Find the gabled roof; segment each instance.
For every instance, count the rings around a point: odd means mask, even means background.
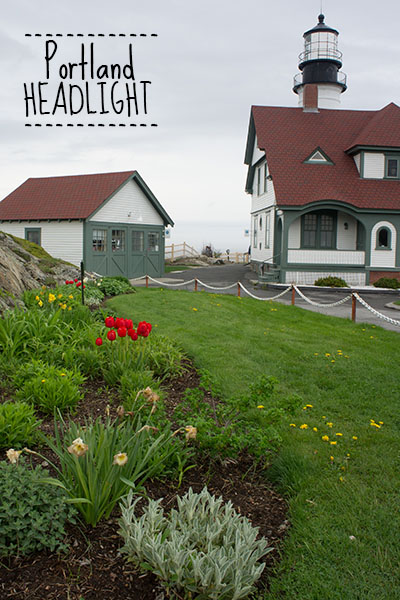
[[[137,171],[121,172],[38,178],[30,178],[0,202],[0,220],[6,221],[15,220],[58,220],[87,219],[107,200],[111,197],[125,184],[130,180],[135,180],[163,219],[165,224],[173,224],[172,220],[152,193]]]
[[[343,202],[362,209],[391,209],[400,210],[400,181],[361,179],[353,159],[345,151],[360,145],[369,146],[400,148],[400,126],[392,125],[400,122],[400,107],[394,104],[390,104],[380,111],[366,111],[322,109],[318,112],[304,112],[301,107],[295,108],[252,106],[245,161],[249,168],[246,191],[251,192],[253,168],[251,162],[255,139],[259,148],[265,152],[273,182],[277,203],[282,206],[301,206],[309,203],[323,200]],[[319,145],[335,164],[325,168],[321,165],[304,163],[304,158],[310,155]]]

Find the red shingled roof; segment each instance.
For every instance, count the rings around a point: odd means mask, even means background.
[[[361,179],[352,156],[346,155],[346,150],[359,145],[400,147],[400,107],[392,103],[379,111],[334,110],[322,109],[318,113],[304,112],[302,108],[289,108],[253,106],[252,113],[258,147],[265,151],[270,173],[273,179],[277,203],[283,206],[299,206],[322,200],[334,200],[348,203],[359,208],[400,209],[400,181]],[[303,162],[318,146],[333,161],[335,165],[307,164]],[[248,146],[247,159],[249,155],[250,146]],[[251,136],[249,132],[249,145]]]
[[[27,220],[50,219],[84,219],[88,217],[111,195],[125,182],[137,172],[135,171],[123,172],[40,178],[30,178],[5,198],[0,204],[0,220]]]

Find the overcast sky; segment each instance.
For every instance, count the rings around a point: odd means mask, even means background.
[[[244,250],[249,246],[243,230],[249,226],[250,197],[244,193],[246,169],[243,163],[250,108],[252,104],[284,106],[297,106],[297,97],[292,91],[293,76],[297,73],[298,55],[303,49],[303,32],[315,25],[320,11],[320,0],[273,2],[269,0],[250,0],[235,3],[230,0],[71,0],[64,2],[49,0],[14,0],[3,7],[0,34],[1,101],[0,124],[1,173],[0,198],[4,197],[29,177],[119,171],[137,169],[176,224],[170,241],[186,241],[198,247],[210,242],[218,249]],[[343,53],[343,70],[348,76],[348,89],[342,96],[342,109],[378,109],[393,101],[400,104],[400,3],[396,0],[322,0],[325,23],[339,30],[339,48]],[[102,64],[127,64],[129,42],[133,47],[133,62],[139,115],[129,118],[125,113],[63,116],[59,107],[54,115],[33,116],[31,102],[29,118],[25,117],[24,83],[47,82],[43,88],[44,108],[52,111],[59,83],[85,86],[80,72],[75,71],[73,80],[60,78],[63,64],[79,62],[81,43],[87,51],[93,42],[96,68]],[[89,83],[92,107],[100,108],[98,79]],[[57,42],[57,49],[48,61],[49,76],[46,80],[46,39]],[[104,80],[104,102],[109,103],[113,79]],[[147,86],[147,115],[143,108],[143,80],[152,81]],[[116,98],[122,99],[125,83],[133,80],[124,79],[115,89]],[[95,127],[66,127],[67,123],[94,123]],[[41,123],[43,127],[26,127],[25,123]],[[61,123],[63,127],[45,127],[46,123]],[[110,33],[126,33],[125,37],[109,37]],[[118,127],[123,124],[138,123],[137,127]],[[48,53],[55,50],[54,44],[48,44]],[[44,35],[26,38],[27,33]]]

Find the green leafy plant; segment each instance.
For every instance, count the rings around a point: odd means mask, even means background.
[[[97,286],[100,291],[106,296],[115,296],[123,294],[132,293],[135,291],[133,287],[127,278],[116,276],[118,277],[103,277],[97,281]]]
[[[147,340],[145,357],[144,360],[146,367],[153,371],[155,377],[177,376],[183,373],[185,369],[184,364],[184,353],[177,343],[162,335],[155,335]]]
[[[60,489],[43,483],[49,472],[38,466],[32,470],[27,467],[21,458],[20,462],[12,463],[0,462],[0,556],[7,556],[23,555],[45,549],[52,551],[66,550],[67,546],[63,542],[65,535],[64,525],[66,521],[74,521],[75,510],[71,505],[66,503],[66,494]]]
[[[30,403],[47,413],[53,413],[55,409],[63,410],[74,408],[82,397],[79,387],[83,382],[85,378],[76,370],[60,369],[53,365],[48,365],[40,360],[33,360],[21,366],[17,371],[14,378],[14,383],[17,387],[16,398]]]
[[[55,440],[45,439],[48,445],[58,457],[61,467],[55,467],[59,479],[49,478],[48,482],[63,488],[88,524],[95,526],[102,517],[108,518],[116,503],[132,488],[136,491],[142,491],[145,480],[161,472],[164,464],[175,449],[169,428],[159,433],[152,427],[139,421],[134,429],[127,420],[121,422],[108,420],[104,423],[99,418],[95,421],[89,420],[82,427],[71,421],[67,426],[63,421],[55,422]]]
[[[393,278],[382,277],[375,282],[373,284],[374,287],[382,288],[399,289],[400,287],[400,280]]]
[[[190,488],[188,493],[181,498],[177,496],[178,510],[173,509],[169,516],[165,516],[159,500],[149,500],[141,517],[136,517],[135,509],[139,499],[134,500],[131,491],[121,504],[122,516],[120,520],[120,531],[125,543],[122,552],[137,566],[151,571],[158,577],[169,592],[174,590],[188,598],[228,600],[238,600],[249,595],[255,583],[261,575],[265,565],[259,562],[264,555],[271,551],[265,538],[257,540],[258,528],[253,527],[248,519],[239,515],[234,509],[231,502],[224,504],[222,497],[214,498],[205,487],[198,495]]]
[[[36,419],[33,408],[27,402],[6,402],[0,405],[0,447],[5,448],[16,447],[24,445],[28,445],[35,441],[37,433],[37,429],[42,421]]]
[[[348,287],[348,285],[344,279],[334,276],[327,276],[329,277],[324,277],[317,279],[314,283],[315,286],[336,287]]]

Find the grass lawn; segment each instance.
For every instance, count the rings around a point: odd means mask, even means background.
[[[337,600],[400,599],[400,517],[399,513],[400,461],[399,429],[400,425],[400,337],[398,333],[333,317],[328,317],[295,307],[245,298],[157,289],[141,289],[135,294],[109,300],[108,307],[127,317],[137,317],[152,322],[160,332],[178,341],[197,367],[210,371],[225,397],[231,397],[247,390],[250,383],[260,374],[276,376],[283,394],[296,393],[303,397],[303,407],[283,433],[283,447],[268,473],[289,500],[291,528],[284,544],[282,558],[265,599]]]

